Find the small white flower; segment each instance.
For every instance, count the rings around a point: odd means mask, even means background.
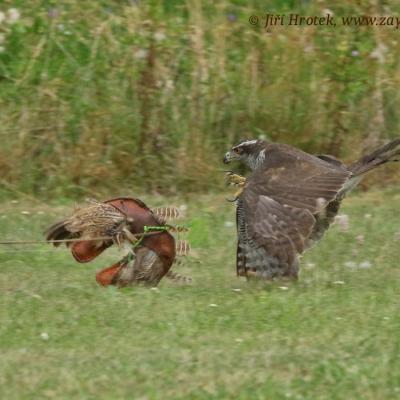
[[[42,332],[40,335],[41,339],[46,341],[49,340],[49,334],[45,332]]]
[[[237,338],[236,337],[235,342],[240,343],[244,342],[243,341],[243,339],[239,338]]]
[[[17,204],[20,202],[17,200],[12,200],[11,203],[13,204]]]
[[[224,225],[226,228],[230,228],[234,226],[234,223],[231,221],[226,221],[225,220]]]
[[[357,265],[356,263],[351,261],[348,261],[344,263],[344,266],[348,268],[354,269],[358,266]]]
[[[348,215],[344,214],[342,214],[336,216],[334,221],[339,227],[341,231],[348,231],[349,227],[349,219]]]
[[[334,16],[334,15],[333,11],[327,8],[323,10],[322,13],[324,15],[329,15]]]
[[[310,263],[310,262],[306,264],[306,267],[309,268],[314,268],[315,267],[315,263]]]
[[[343,281],[334,281],[333,284],[340,285],[342,285],[346,283]]]
[[[237,292],[241,292],[241,289],[239,288],[233,288],[232,291]]]
[[[163,41],[166,37],[166,36],[163,32],[159,31],[154,34],[154,39],[158,42]]]
[[[361,262],[359,265],[359,268],[364,269],[368,269],[372,267],[372,266],[371,262],[367,261],[363,261],[365,262]]]
[[[370,58],[377,60],[380,63],[384,63],[384,62],[386,58],[386,54],[388,50],[387,46],[382,43],[381,42],[370,54]]]
[[[388,317],[383,317],[384,320],[390,320],[390,318]]]
[[[156,287],[152,287],[151,290],[156,292],[160,292],[159,288]]]
[[[142,60],[140,59],[145,59],[147,57],[148,51],[145,49],[137,49],[139,50],[135,51],[133,55],[135,59]]]
[[[342,320],[344,318],[340,317],[337,317],[334,319],[338,320]]]
[[[280,286],[279,289],[284,290],[288,290],[289,288],[285,286]]]
[[[21,214],[26,215],[30,215],[30,212],[28,211],[21,211]]]
[[[372,217],[372,216],[373,215],[368,213],[364,215],[364,218],[369,219]]]
[[[213,303],[209,304],[209,307],[218,307],[218,305]]]
[[[14,8],[10,8],[7,12],[8,20],[6,21],[10,24],[13,24],[17,22],[20,18],[20,13],[18,9]]]
[[[174,81],[170,79],[169,79],[165,81],[165,88],[168,90],[172,90],[174,87]]]

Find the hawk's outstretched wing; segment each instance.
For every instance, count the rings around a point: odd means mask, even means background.
[[[254,171],[248,178],[244,189],[238,201],[237,218],[239,240],[238,244],[237,265],[239,275],[255,274],[267,278],[272,278],[280,276],[297,276],[298,266],[298,255],[302,253],[308,245],[307,241],[311,234],[318,214],[335,198],[348,180],[351,174],[342,166],[333,164],[288,146],[282,145],[271,145],[265,152],[265,160],[262,166]]]

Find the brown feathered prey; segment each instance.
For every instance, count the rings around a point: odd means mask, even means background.
[[[141,200],[130,198],[117,198],[103,202],[91,201],[87,206],[76,208],[71,216],[51,226],[46,232],[46,240],[52,241],[55,247],[63,243],[54,241],[75,239],[75,241],[65,242],[78,262],[83,263],[91,261],[114,243],[121,245],[128,245],[130,249],[128,255],[115,264],[98,272],[96,276],[98,283],[104,286],[110,285],[125,286],[140,283],[155,286],[165,276],[177,281],[187,282],[191,279],[169,271],[177,255],[185,255],[189,250],[189,244],[184,241],[175,242],[174,238],[168,231],[171,227],[166,224],[166,219],[178,217],[178,212],[175,208],[167,207],[158,208],[151,210]],[[141,236],[147,228],[152,228],[145,236]]]
[[[304,251],[321,238],[332,222],[338,212],[341,202],[345,195],[359,183],[365,173],[387,162],[400,160],[400,137],[347,166],[332,156],[324,155],[314,156],[285,144],[272,143],[261,140],[246,140],[233,147],[224,157],[224,164],[236,160],[248,166],[252,173],[246,178],[228,172],[228,180],[241,188],[236,194],[237,210],[236,214],[238,239],[237,250],[237,275],[270,279],[286,277],[297,279],[299,269],[299,257]]]

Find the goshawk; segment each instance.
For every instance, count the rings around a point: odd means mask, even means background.
[[[233,147],[224,157],[224,163],[238,160],[251,169],[251,173],[246,179],[230,172],[228,179],[242,188],[236,195],[237,209],[236,213],[238,238],[237,251],[237,272],[239,276],[254,277],[269,279],[286,277],[297,279],[299,269],[299,256],[308,248],[322,237],[338,212],[341,202],[345,195],[359,183],[365,173],[386,162],[400,160],[400,137],[347,166],[332,156],[323,155],[315,156],[285,144],[272,143],[262,140],[246,140]]]

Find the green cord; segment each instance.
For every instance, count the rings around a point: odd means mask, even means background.
[[[168,226],[146,226],[145,224],[144,229],[144,231],[145,233],[153,231],[166,231],[168,230]]]
[[[145,224],[144,229],[144,234],[155,231],[161,231],[159,232],[166,231],[167,231],[168,227],[164,226],[146,226]],[[143,240],[145,236],[146,235],[142,235],[136,242],[132,244],[132,247],[133,249],[139,246]]]
[[[134,249],[140,245],[144,238],[146,233],[157,231],[162,232],[167,231],[172,228],[174,228],[170,225],[158,226],[149,226],[145,225],[144,228],[144,235],[134,243],[132,245],[132,249]],[[133,260],[133,253],[127,256],[131,258],[128,259],[129,262],[132,258]],[[179,229],[181,227],[175,226],[177,227],[174,227]]]

